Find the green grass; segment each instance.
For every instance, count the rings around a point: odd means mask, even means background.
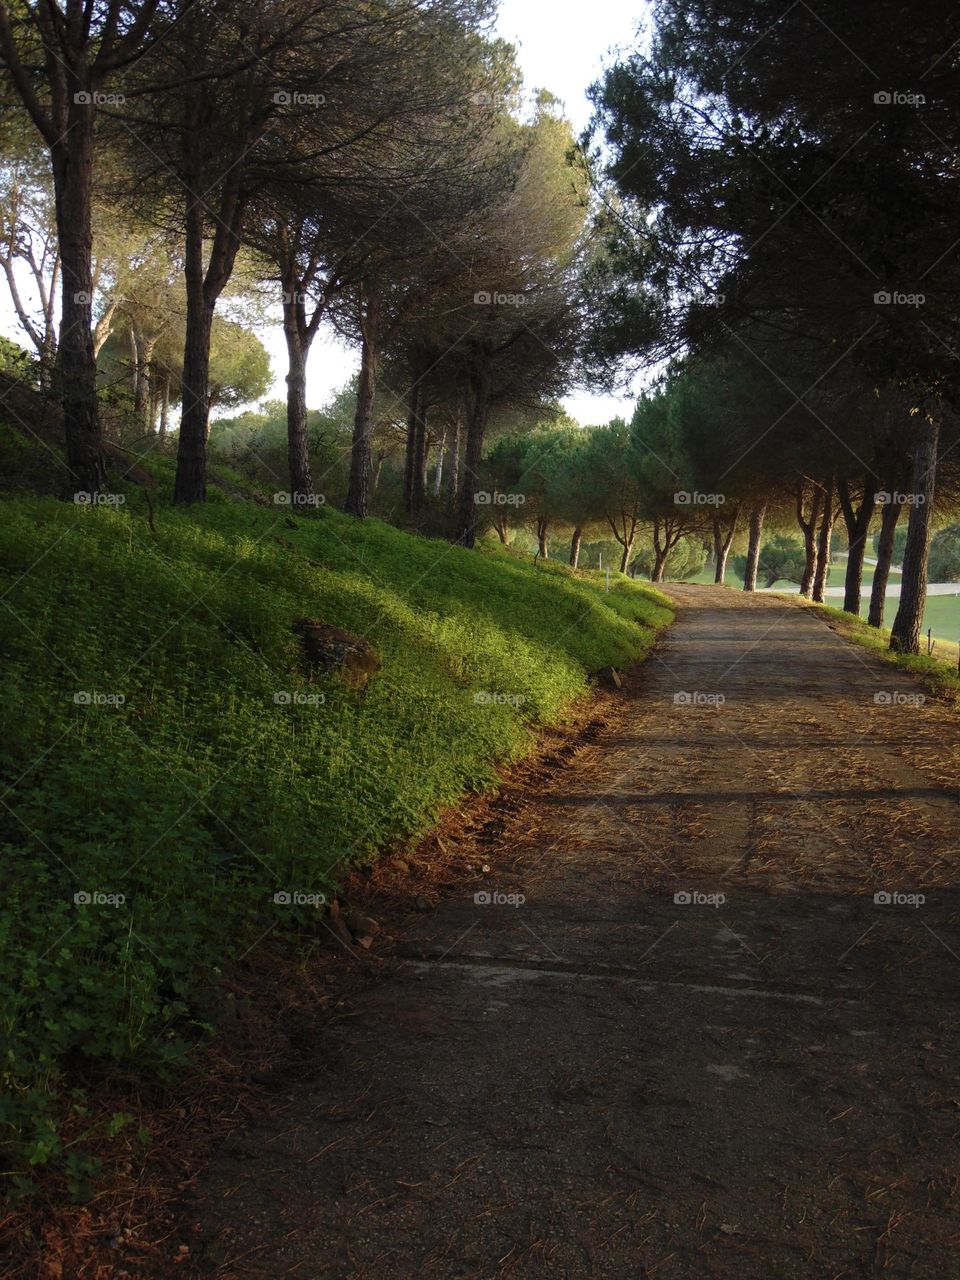
[[[605,594],[600,576],[514,558],[486,545],[470,552],[327,511],[291,522],[283,512],[213,493],[203,510],[169,508],[170,465],[160,462],[155,537],[149,531],[143,494],[130,489],[126,506],[94,509],[37,497],[0,498],[0,638],[7,656],[0,755],[4,790],[0,821],[7,880],[0,915],[0,1016],[4,1035],[1,1170],[16,1183],[25,1165],[60,1162],[79,1177],[77,1151],[63,1151],[60,1126],[73,1084],[120,1073],[161,1076],[177,1067],[214,1017],[217,974],[261,937],[316,927],[317,908],[275,904],[277,892],[328,893],[344,870],[426,829],[465,792],[493,784],[497,765],[530,749],[538,726],[560,720],[587,691],[587,672],[640,659],[672,616],[665,597],[622,578]],[[366,635],[383,659],[383,670],[363,696],[306,669],[291,623],[305,615]],[[77,893],[123,896],[122,904],[74,902]]]

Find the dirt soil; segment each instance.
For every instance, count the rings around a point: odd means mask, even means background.
[[[679,618],[651,659],[629,676],[613,713],[539,770],[517,773],[494,800],[486,822],[460,838],[456,875],[415,909],[401,864],[386,864],[361,903],[385,926],[371,949],[343,958],[352,985],[333,1016],[298,1013],[298,1066],[266,1077],[263,1112],[234,1133],[197,1177],[180,1208],[190,1255],[169,1274],[233,1280],[491,1280],[495,1277],[765,1280],[956,1276],[960,1229],[960,1113],[958,712],[923,696],[921,684],[849,644],[793,600],[748,597],[720,587],[672,587]]]

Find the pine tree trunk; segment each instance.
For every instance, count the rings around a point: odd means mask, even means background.
[[[802,514],[802,493],[798,494],[797,503],[797,517],[803,534],[805,553],[805,567],[801,578],[800,593],[803,598],[810,598],[817,569],[817,546],[816,533],[822,495],[818,488],[813,494],[811,502],[811,511],[809,521],[804,521]]]
[[[634,542],[634,538],[630,537],[623,549],[621,557],[619,570],[621,574],[626,574],[629,566],[631,557],[633,553]],[[655,580],[659,581],[662,580],[662,565],[661,567],[661,576]]]
[[[662,551],[657,547],[654,552],[655,556],[654,564],[651,573],[651,582],[658,583],[663,581],[666,560],[668,553],[667,551]]]
[[[844,610],[858,617],[861,610],[862,576],[867,534],[874,509],[874,491],[868,476],[864,476],[864,491],[860,508],[854,511],[846,481],[842,479],[838,482],[838,489],[848,537],[848,556],[845,574]]]
[[[453,507],[456,503],[460,480],[462,423],[460,410],[458,409],[454,425],[453,437],[450,448],[450,454],[447,471],[447,480],[446,485],[449,504]]]
[[[832,531],[835,514],[834,507],[835,482],[832,475],[825,490],[821,520],[817,538],[817,561],[813,584],[812,600],[817,603],[823,603],[829,575]]]
[[[902,569],[900,602],[891,635],[891,649],[902,653],[919,654],[923,613],[926,601],[928,558],[931,538],[939,430],[938,423],[928,422],[914,448],[914,468],[908,529]]]
[[[434,498],[439,498],[442,491],[444,460],[446,451],[447,431],[445,427],[438,445],[432,491]]]
[[[57,378],[63,415],[67,462],[77,491],[93,494],[105,490],[106,474],[97,401],[97,372],[92,329],[92,227],[91,194],[93,165],[94,113],[89,105],[71,102],[66,132],[51,151],[54,181],[56,217],[62,273],[60,343],[57,355]]]
[[[473,548],[476,538],[476,512],[475,495],[479,476],[489,403],[489,372],[485,366],[474,372],[472,380],[472,402],[467,426],[465,454],[458,507],[458,527],[455,540],[465,547]]]
[[[204,287],[203,251],[203,209],[200,200],[190,195],[187,202],[187,229],[185,239],[185,272],[187,312],[182,379],[181,411],[174,502],[187,504],[206,501],[206,443],[209,412],[209,361],[214,302],[208,301]]]
[[[302,507],[308,505],[313,495],[313,485],[309,457],[307,432],[306,365],[308,346],[304,343],[298,310],[298,293],[285,282],[283,296],[283,323],[288,359],[288,367],[286,376],[287,446],[291,504]]]
[[[403,496],[405,510],[410,513],[413,509],[414,474],[416,451],[416,436],[419,417],[419,401],[421,394],[419,379],[415,365],[407,421]]]
[[[169,423],[170,385],[170,376],[169,371],[165,371],[161,395],[159,435],[161,439],[165,439]]]
[[[750,517],[749,539],[744,576],[744,592],[756,592],[756,586],[763,529],[767,505],[767,499],[762,499],[753,506]]]
[[[371,294],[366,305],[356,412],[354,424],[349,485],[344,510],[360,519],[366,518],[368,511],[369,487],[371,467],[371,429],[377,368],[379,357],[379,300]]]
[[[901,510],[900,504],[891,502],[883,505],[880,534],[878,539],[877,562],[874,573],[868,619],[869,625],[879,628],[883,625],[886,592],[892,560],[895,533]],[[890,490],[895,490],[895,484]]]
[[[548,539],[548,521],[538,517],[537,522],[538,552],[540,558],[545,559],[549,558]]]
[[[578,567],[583,534],[582,528],[578,526],[573,531],[571,542],[570,555],[569,562],[571,567],[576,568]]]

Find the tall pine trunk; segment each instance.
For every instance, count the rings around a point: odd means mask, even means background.
[[[811,509],[809,520],[803,518],[803,492],[801,487],[797,496],[797,519],[803,535],[805,555],[805,565],[800,582],[800,595],[805,598],[810,598],[817,569],[817,527],[822,497],[820,489],[814,490],[811,500]]]
[[[914,448],[914,465],[909,522],[902,570],[900,602],[891,635],[891,648],[902,653],[919,654],[923,613],[926,601],[928,558],[931,538],[939,432],[939,423],[927,422]]]
[[[538,554],[540,558],[545,559],[549,558],[548,537],[548,520],[538,516],[537,521]]]
[[[287,446],[291,499],[293,505],[306,506],[313,495],[313,484],[309,458],[307,431],[306,370],[309,342],[305,342],[295,286],[288,281],[284,283],[283,300],[283,325],[288,357],[288,367],[286,376]]]
[[[886,592],[892,560],[895,534],[902,507],[898,503],[890,502],[883,506],[877,553],[877,562],[874,573],[868,619],[869,625],[879,628],[883,625]]]
[[[417,428],[419,419],[419,401],[422,393],[419,377],[414,366],[407,420],[405,458],[404,483],[403,493],[405,510],[410,513],[413,509],[414,481],[414,473],[417,448],[416,443]]]
[[[437,447],[437,451],[434,476],[432,486],[432,493],[435,498],[439,498],[442,491],[444,460],[446,452],[447,430],[445,427]]]
[[[372,418],[379,353],[379,328],[380,308],[379,299],[371,293],[363,307],[364,315],[360,373],[351,454],[351,465],[348,489],[344,510],[360,519],[366,518],[368,511],[369,490],[371,466],[371,438]]]
[[[160,397],[160,412],[159,433],[160,439],[165,439],[167,433],[169,422],[170,388],[170,374],[168,370],[164,370],[162,386]]]
[[[848,538],[848,557],[845,575],[844,610],[859,617],[861,607],[861,594],[863,567],[867,535],[874,508],[874,488],[865,474],[863,495],[859,509],[854,508],[847,481],[842,478],[838,481],[838,491]]]
[[[767,500],[763,499],[753,505],[750,517],[749,538],[744,577],[744,591],[755,593],[764,521],[767,505]]]
[[[173,500],[176,504],[206,501],[206,443],[209,408],[208,399],[210,344],[214,307],[214,302],[209,300],[204,285],[203,244],[203,207],[199,198],[188,191],[187,202],[185,249],[185,274],[187,310],[182,379],[181,412],[176,475]]]
[[[480,470],[484,437],[489,406],[489,370],[483,365],[475,370],[471,378],[472,395],[467,425],[462,482],[460,486],[457,527],[455,540],[465,547],[472,548],[476,540],[476,508],[475,497]]]
[[[92,206],[91,195],[93,168],[94,112],[92,105],[71,101],[66,132],[51,149],[54,184],[56,219],[62,272],[60,341],[57,356],[57,378],[63,415],[67,461],[76,490],[92,494],[105,490],[106,474],[97,400],[97,373],[93,342],[92,309]]]
[[[462,415],[459,407],[455,419],[448,465],[446,487],[450,507],[455,506],[459,487],[461,462]]]
[[[571,567],[576,568],[578,567],[583,534],[583,529],[578,526],[574,528],[571,540],[570,556],[569,561]]]
[[[817,560],[813,583],[812,600],[817,603],[823,603],[829,575],[832,532],[835,515],[834,502],[835,481],[832,475],[825,489],[820,526],[817,537]]]

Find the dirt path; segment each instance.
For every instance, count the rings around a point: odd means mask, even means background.
[[[226,1279],[391,1280],[515,1277],[736,1278],[944,1277],[956,1274],[960,1227],[960,1058],[958,894],[958,713],[938,704],[914,705],[921,686],[845,643],[801,606],[710,587],[680,587],[678,621],[655,656],[629,680],[620,728],[588,744],[544,785],[502,796],[502,830],[484,854],[490,872],[412,923],[395,956],[313,1043],[313,1069],[278,1083],[277,1106],[220,1153],[188,1202],[202,1274]],[[924,895],[923,904],[874,902],[876,892]],[[475,903],[473,888],[525,901]]]

